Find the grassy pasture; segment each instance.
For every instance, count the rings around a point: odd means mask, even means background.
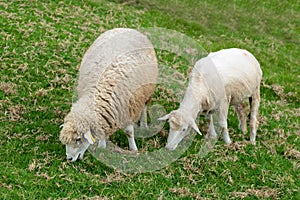
[[[300,5],[298,1],[247,1],[231,0],[223,1],[160,0],[113,1],[95,0],[81,1],[77,0],[67,1],[11,1],[5,0],[0,2],[0,168],[0,199],[175,199],[300,199],[300,97],[300,59],[299,55],[300,35]],[[65,158],[65,147],[58,141],[59,127],[70,108],[79,65],[83,55],[92,42],[104,31],[116,27],[128,27],[137,29],[143,27],[162,27],[178,31],[198,41],[201,46],[209,52],[224,48],[237,47],[247,49],[255,55],[261,64],[264,73],[261,94],[260,121],[256,147],[248,143],[249,135],[243,135],[237,128],[237,119],[233,111],[230,111],[229,124],[233,145],[226,145],[220,140],[209,154],[201,159],[198,155],[204,137],[196,136],[191,147],[176,161],[167,167],[155,172],[128,174],[109,168],[87,153],[82,161],[74,163],[68,163]],[[166,136],[162,134],[146,142],[159,148],[165,146]],[[174,60],[169,55],[157,55],[167,65],[183,67],[181,61]],[[201,128],[206,129],[202,118],[199,123]],[[138,145],[144,145],[144,141],[137,140]]]

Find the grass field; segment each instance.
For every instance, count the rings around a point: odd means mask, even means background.
[[[102,0],[72,1],[25,1],[5,0],[0,2],[0,165],[0,199],[164,199],[300,199],[300,56],[300,5],[298,0],[284,1],[248,1],[230,0],[224,1],[158,0],[106,1]],[[73,163],[66,162],[65,148],[58,140],[59,131],[64,117],[71,107],[73,90],[82,56],[94,40],[104,31],[116,27],[128,27],[137,29],[143,27],[161,27],[178,31],[194,39],[208,52],[231,47],[245,48],[254,54],[261,64],[263,75],[261,94],[260,121],[256,146],[249,144],[249,135],[243,135],[237,128],[237,119],[234,113],[230,111],[229,124],[233,145],[226,145],[220,139],[213,150],[205,157],[197,156],[204,137],[196,136],[191,147],[177,160],[170,165],[155,172],[127,174],[107,167],[88,153],[82,161]],[[162,133],[159,137],[159,148],[165,145],[166,137]],[[200,129],[205,124],[201,120]]]

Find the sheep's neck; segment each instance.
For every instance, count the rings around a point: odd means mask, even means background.
[[[79,99],[78,102],[74,103],[72,107],[74,114],[75,112],[77,116],[81,116],[82,118],[82,120],[89,121],[93,120],[95,118],[95,114],[94,113],[91,109],[92,105],[93,105],[92,103],[93,101],[86,97],[83,97]]]

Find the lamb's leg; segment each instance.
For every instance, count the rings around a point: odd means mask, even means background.
[[[224,103],[220,106],[219,117],[219,124],[221,128],[221,132],[223,135],[223,139],[226,144],[230,144],[231,143],[231,139],[230,139],[228,130],[227,125],[227,120],[229,104],[227,101],[226,103]]]
[[[148,128],[147,121],[147,105],[145,105],[142,111],[140,121],[140,127],[147,128]]]
[[[130,125],[125,128],[127,129],[125,129],[129,144],[129,149],[132,150],[138,150],[134,139],[134,126],[132,125]]]
[[[214,128],[213,121],[213,116],[212,114],[208,114],[207,117],[207,121],[209,125],[208,131],[207,138],[215,139],[217,138],[217,134]]]
[[[246,107],[244,103],[242,102],[240,103],[239,104],[234,106],[236,112],[238,117],[239,123],[239,130],[243,130],[242,131],[245,135],[247,132],[247,128],[246,111]]]
[[[260,88],[258,87],[254,93],[252,97],[251,105],[250,116],[250,140],[253,144],[257,143],[255,142],[256,138],[256,134],[258,126],[258,122],[257,118],[258,116],[258,112],[260,101]]]
[[[248,120],[250,120],[251,116],[251,109],[252,101],[252,97],[249,97],[249,99],[250,111],[248,115]]]

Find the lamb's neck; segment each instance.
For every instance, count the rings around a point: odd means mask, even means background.
[[[197,119],[196,118],[199,112],[202,112],[202,97],[203,95],[200,88],[194,87],[190,87],[190,86],[188,87],[183,100],[180,105],[179,109],[181,110],[188,115],[192,116],[193,119]]]

